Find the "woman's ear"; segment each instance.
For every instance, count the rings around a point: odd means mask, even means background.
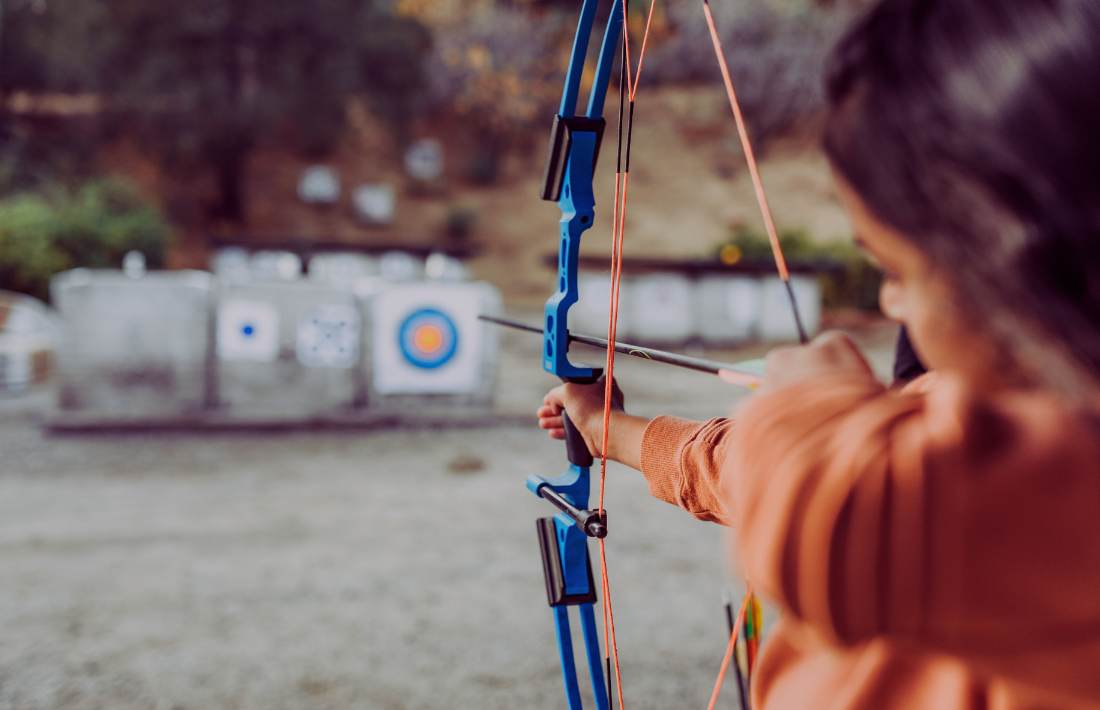
[[[899,283],[886,277],[881,285],[879,295],[879,304],[881,312],[892,320],[902,323],[905,323],[906,309],[904,290]]]

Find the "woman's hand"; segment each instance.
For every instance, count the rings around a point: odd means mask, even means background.
[[[601,378],[598,382],[588,385],[567,383],[548,391],[537,413],[540,428],[544,429],[551,438],[563,440],[565,435],[561,412],[566,411],[572,424],[582,436],[592,456],[599,456],[602,442],[605,381]],[[614,382],[612,388],[612,399],[613,421],[624,417],[622,392]],[[608,449],[615,450],[614,441],[609,441]]]
[[[826,376],[845,373],[873,377],[873,373],[866,360],[851,339],[843,333],[829,332],[817,337],[808,345],[778,348],[767,355],[764,378],[759,391],[774,391],[799,382],[816,380]]]

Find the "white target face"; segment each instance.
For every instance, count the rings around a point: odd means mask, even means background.
[[[353,306],[332,304],[320,306],[311,310],[298,324],[296,352],[299,362],[306,367],[351,368],[358,363],[361,334],[359,314]]]
[[[230,361],[273,362],[279,357],[279,317],[275,307],[267,302],[235,299],[226,301],[220,304],[218,310],[217,339],[217,350],[219,358]]]
[[[380,394],[433,394],[450,395],[467,394],[481,391],[487,375],[483,364],[487,353],[484,324],[477,319],[478,314],[493,309],[495,293],[482,284],[419,282],[390,287],[370,300],[370,309],[373,389]]]

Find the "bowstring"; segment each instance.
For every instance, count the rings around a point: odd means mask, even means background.
[[[624,237],[625,233],[634,107],[653,18],[656,0],[651,0],[638,59],[637,70],[633,70],[630,49],[629,0],[622,0],[623,36],[620,64],[617,151],[612,228],[609,314],[605,371],[603,423],[600,452],[600,480],[598,502],[598,510],[602,517],[605,513],[605,499],[610,418],[614,402],[614,373]],[[611,687],[612,660],[614,664],[615,689],[621,710],[625,705],[606,553],[606,541],[601,537],[598,541],[602,584],[603,616],[606,646],[605,659],[609,699],[613,698]]]
[[[800,341],[805,345],[809,340],[794,295],[786,260],[784,256],[771,210],[760,174],[755,154],[747,129],[743,113],[733,83],[719,34],[712,13],[709,0],[702,0],[703,8],[712,43],[747,164],[757,201],[771,247],[774,261],[780,278],[786,290]]]
[[[796,301],[790,279],[790,275],[772,214],[742,110],[734,87],[722,44],[711,9],[709,0],[702,0],[704,15],[731,109],[745,156],[756,198],[770,243],[777,272],[786,290],[800,341],[804,344],[809,340]],[[739,634],[748,608],[753,598],[753,591],[749,585],[730,636],[725,654],[714,685],[707,710],[715,710],[724,679],[735,653]]]
[[[622,0],[623,36],[619,86],[617,153],[612,222],[611,279],[603,421],[600,456],[600,483],[598,509],[601,515],[605,514],[606,477],[610,416],[613,407],[615,350],[619,310],[623,252],[629,188],[630,160],[635,103],[654,14],[655,0],[650,3],[636,70],[632,66],[629,34],[629,0]],[[789,272],[750,138],[708,0],[702,0],[705,17],[742,147],[778,274],[786,289],[800,341],[806,343],[808,338],[794,295]],[[609,657],[605,654],[609,691],[611,698],[611,663],[614,659],[615,685],[621,708],[625,708],[604,539],[599,539],[605,635]],[[713,710],[717,703],[723,681],[732,660],[752,595],[751,588],[741,604],[707,709]]]

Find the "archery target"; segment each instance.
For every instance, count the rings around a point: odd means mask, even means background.
[[[484,362],[493,349],[487,343],[486,326],[476,318],[481,313],[494,311],[499,300],[495,290],[485,284],[467,283],[415,282],[391,286],[371,297],[369,304],[372,389],[381,394],[471,394],[483,391],[487,374]]]
[[[353,306],[338,304],[328,304],[315,307],[299,321],[296,342],[296,353],[299,361],[304,367],[353,368],[358,362],[360,334],[359,314]]]
[[[426,369],[433,369],[445,366],[454,356],[458,348],[459,342],[458,332],[453,319],[444,312],[434,308],[424,308],[411,313],[402,323],[398,332],[399,347],[406,360],[415,367]]]
[[[279,315],[273,305],[262,301],[242,300],[227,300],[219,305],[217,321],[217,351],[220,359],[234,361],[273,362],[277,359],[279,351]]]

